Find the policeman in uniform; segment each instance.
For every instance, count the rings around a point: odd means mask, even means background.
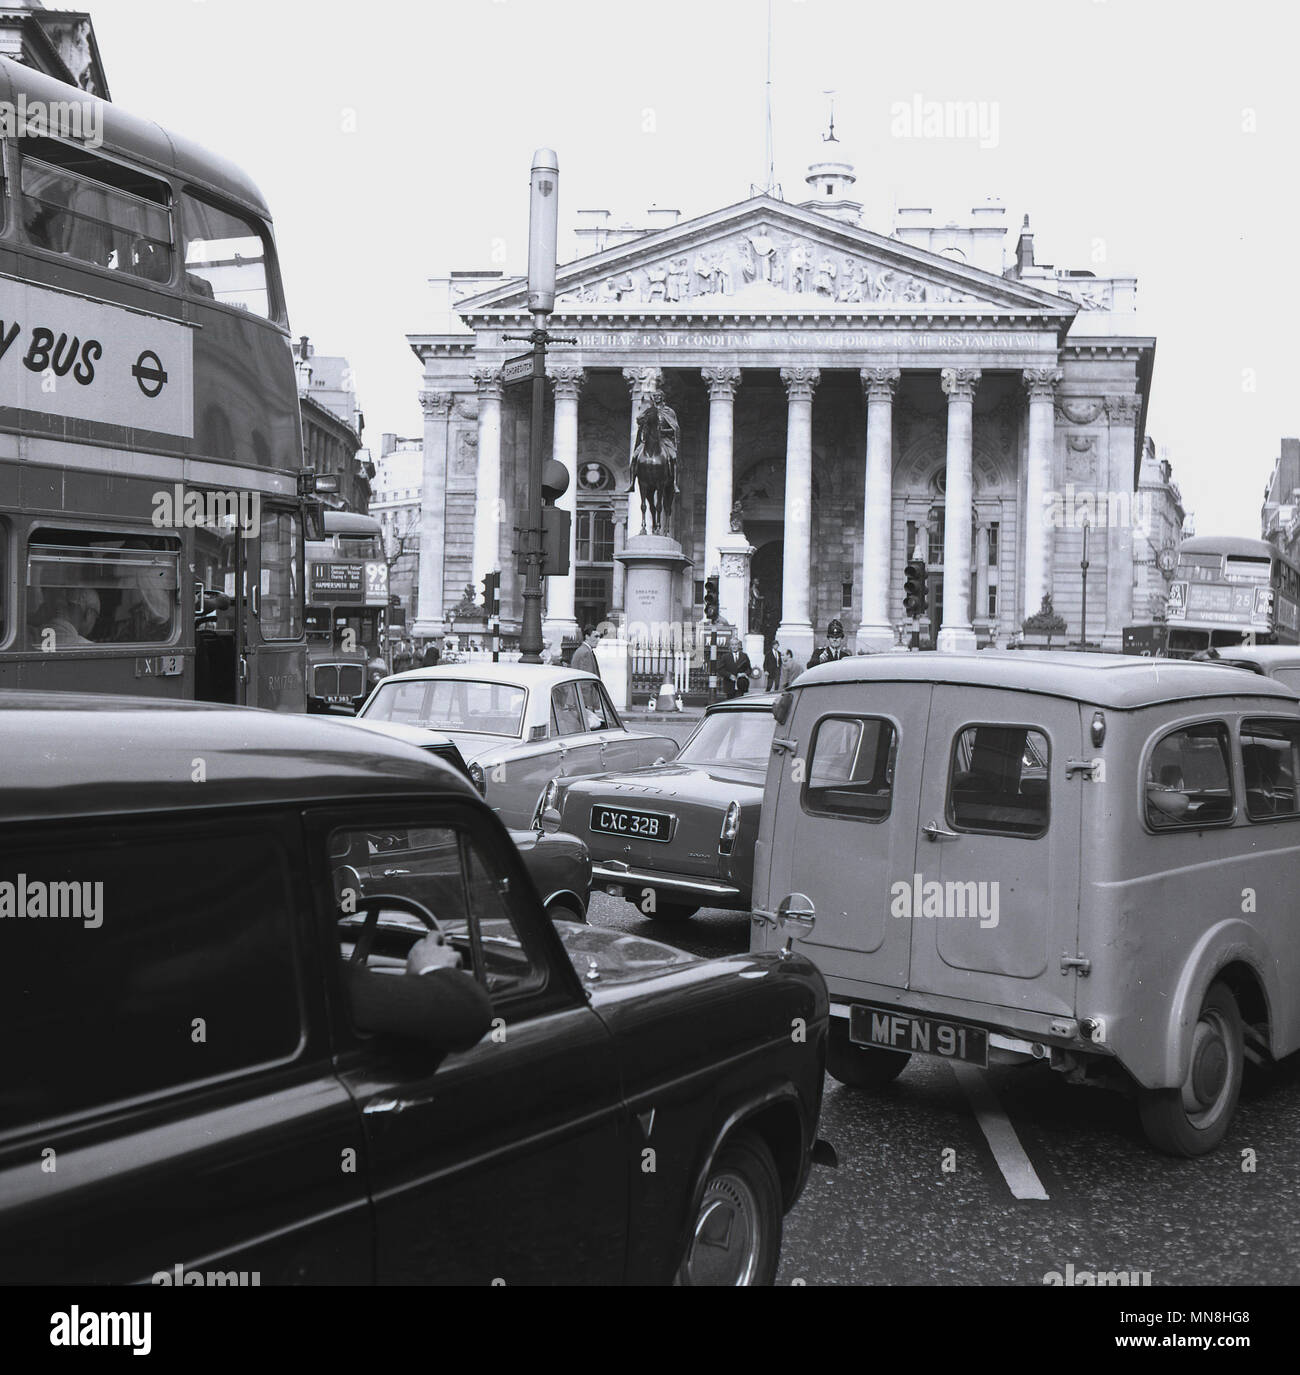
[[[844,641],[844,630],[840,620],[832,619],[827,626],[828,643],[814,653],[809,663],[809,668],[825,663],[837,661],[852,656]]]

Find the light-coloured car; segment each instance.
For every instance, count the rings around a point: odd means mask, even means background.
[[[443,665],[416,669],[383,679],[361,708],[358,720],[399,723],[451,738],[465,760],[473,782],[508,827],[528,828],[539,796],[552,777],[572,778],[614,770],[634,769],[674,759],[679,744],[670,737],[630,731],[620,718],[602,682],[595,675],[565,667],[516,663]]]
[[[1300,943],[1295,939],[1300,863],[1300,701],[1275,679],[1207,663],[1080,653],[984,653],[975,655],[885,654],[810,669],[779,699],[754,865],[753,950],[769,948],[777,915],[815,911],[816,929],[801,946],[825,974],[833,998],[829,1070],[846,1084],[876,1088],[897,1075],[915,1053],[975,1064],[1043,1060],[1072,1081],[1111,1080],[1134,1091],[1150,1142],[1172,1154],[1197,1155],[1219,1145],[1230,1128],[1246,1059],[1280,1058],[1300,1049]]]
[[[749,911],[754,846],[773,731],[772,695],[751,695],[712,705],[674,762],[647,769],[609,773],[574,781],[552,780],[538,804],[537,826],[544,831],[550,823],[583,839],[593,860],[593,884],[636,904],[643,914],[664,923],[689,919],[701,906]]]

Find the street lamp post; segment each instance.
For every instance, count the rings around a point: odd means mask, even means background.
[[[524,533],[525,587],[520,639],[521,662],[540,663],[543,645],[542,622],[543,531],[542,518],[543,427],[545,399],[545,353],[548,342],[577,343],[576,339],[554,339],[546,330],[546,318],[554,308],[558,225],[558,157],[551,148],[536,151],[531,168],[528,269],[528,307],[534,318],[534,328],[526,335],[503,334],[502,338],[532,343],[531,414],[527,494],[527,527]]]

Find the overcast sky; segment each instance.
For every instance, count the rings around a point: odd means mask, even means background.
[[[88,0],[114,100],[230,156],[256,179],[273,210],[294,333],[351,360],[372,446],[383,431],[420,435],[419,367],[403,336],[436,327],[428,277],[463,268],[525,269],[528,170],[535,147],[555,147],[561,164],[561,259],[570,257],[572,212],[607,207],[620,222],[657,203],[693,216],[743,199],[763,180],[767,0],[393,0],[374,7],[328,0]],[[881,4],[854,0],[776,0],[772,83],[776,176],[793,202],[826,120],[826,89],[836,89],[836,132],[856,166],[867,227],[888,233],[894,204],[922,204],[957,215],[990,195],[1003,199],[1011,226],[1030,212],[1040,263],[1138,274],[1139,331],[1158,337],[1148,432],[1168,454],[1200,532],[1257,533],[1260,498],[1282,435],[1300,432],[1300,291],[1292,259],[1299,229],[1300,85],[1294,75],[1300,8],[1255,0],[1213,6],[1162,0],[979,0]],[[916,100],[982,102],[993,138],[899,138],[894,106]]]

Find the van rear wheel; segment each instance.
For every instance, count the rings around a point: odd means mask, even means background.
[[[860,1046],[849,1040],[847,1020],[832,1018],[828,1046],[827,1071],[839,1082],[850,1087],[867,1090],[883,1088],[895,1080],[910,1060],[910,1054]]]
[[[1226,983],[1216,982],[1207,992],[1194,1030],[1188,1076],[1179,1088],[1139,1091],[1139,1110],[1143,1129],[1150,1143],[1159,1150],[1175,1156],[1192,1157],[1209,1152],[1223,1142],[1234,1115],[1244,1072],[1243,1024],[1235,997]]]

